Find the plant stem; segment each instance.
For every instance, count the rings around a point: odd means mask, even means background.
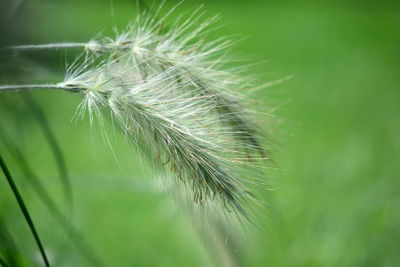
[[[52,89],[58,90],[62,90],[77,91],[84,90],[84,88],[74,87],[69,87],[53,84],[31,84],[27,85],[1,85],[0,88],[0,92],[5,91],[10,91],[29,90],[49,89],[54,90]]]
[[[35,227],[28,210],[20,193],[8,169],[6,164],[3,160],[3,159],[0,153],[0,167],[2,170],[5,177],[11,188],[25,219],[31,231],[36,243],[38,247],[43,260],[46,267],[50,267],[50,264],[46,255],[45,251],[41,242],[38,234]]]
[[[56,49],[75,48],[82,48],[87,46],[89,44],[87,43],[54,43],[53,44],[49,44],[29,45],[19,45],[10,47],[11,49],[18,50],[32,50],[51,49]]]

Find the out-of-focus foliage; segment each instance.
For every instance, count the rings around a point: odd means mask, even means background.
[[[232,49],[232,53],[251,62],[269,61],[251,70],[263,81],[272,81],[294,74],[293,79],[256,93],[253,98],[277,108],[276,116],[281,122],[272,136],[275,160],[281,169],[268,177],[275,191],[266,193],[269,199],[268,214],[262,226],[264,232],[251,231],[239,247],[246,266],[400,266],[400,225],[399,166],[397,156],[400,151],[399,124],[400,104],[399,75],[400,5],[395,1],[215,1],[203,1],[210,15],[220,12],[226,25],[209,33],[215,37],[240,33],[247,38]],[[140,159],[118,133],[110,129],[109,138],[118,163],[100,131],[90,130],[88,121],[71,121],[80,98],[76,95],[63,92],[34,92],[33,96],[41,106],[59,143],[66,161],[74,190],[74,207],[72,213],[64,206],[63,189],[58,177],[57,164],[34,116],[21,97],[11,93],[0,94],[0,130],[10,138],[6,143],[0,140],[0,150],[25,198],[46,249],[56,266],[84,266],[89,265],[33,191],[15,157],[7,150],[11,142],[22,151],[31,168],[66,214],[70,214],[72,221],[108,266],[208,266],[213,264],[211,254],[192,227],[188,219],[171,204],[154,181],[150,166]],[[13,24],[2,24],[2,43],[38,43],[72,41],[86,41],[102,29],[105,34],[112,34],[112,26],[123,26],[135,16],[135,5],[130,1],[43,1],[21,1],[22,6],[14,10]],[[36,81],[40,82],[57,81],[63,76],[64,64],[78,51],[41,51],[7,56],[1,63],[1,83]],[[10,236],[15,240],[18,251],[40,262],[34,242],[4,179],[0,175],[0,217]],[[177,14],[199,6],[199,1],[186,1],[178,9]],[[11,72],[7,65],[18,60],[16,70]],[[176,1],[168,1],[167,8],[175,5]]]

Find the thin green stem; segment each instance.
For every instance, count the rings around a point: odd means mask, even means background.
[[[71,42],[73,43],[57,43],[49,44],[29,45],[19,45],[10,47],[11,49],[18,50],[36,50],[55,49],[75,48],[83,48],[87,46],[89,44],[87,43],[77,43]]]
[[[27,85],[1,85],[0,88],[0,92],[5,91],[11,91],[30,90],[38,90],[43,89],[58,90],[77,91],[84,90],[84,88],[74,87],[69,87],[60,85],[52,84],[29,84]]]
[[[22,197],[9,171],[0,153],[0,167],[17,201],[20,208],[33,236],[38,247],[43,260],[46,267],[50,267],[50,264],[47,257],[41,241],[35,227],[28,210]]]
[[[133,41],[128,41],[121,43],[109,43],[103,44],[94,42],[80,43],[57,43],[47,44],[27,45],[23,45],[8,47],[11,49],[20,51],[31,50],[47,50],[70,49],[84,49],[90,51],[101,52],[112,51],[118,49],[126,49],[127,45],[131,44]]]

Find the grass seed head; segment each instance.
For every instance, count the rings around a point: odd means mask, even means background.
[[[228,38],[222,38],[212,41],[207,41],[206,35],[210,30],[210,25],[217,20],[218,16],[203,20],[204,12],[199,8],[186,19],[181,17],[166,26],[166,20],[172,11],[157,20],[158,13],[151,15],[145,12],[139,15],[137,20],[114,38],[97,38],[86,43],[71,43],[42,45],[37,48],[81,47],[85,49],[83,62],[76,60],[68,69],[65,80],[56,85],[61,88],[76,89],[84,93],[84,99],[79,109],[80,114],[87,109],[92,124],[96,113],[102,123],[102,113],[104,109],[109,109],[114,120],[128,138],[139,147],[158,168],[174,176],[197,204],[213,203],[225,211],[231,211],[248,217],[247,202],[254,197],[250,188],[259,183],[254,177],[260,176],[261,160],[267,157],[259,141],[260,131],[243,107],[243,102],[247,99],[238,92],[242,89],[248,89],[249,85],[238,72],[224,68],[226,50],[232,43]],[[18,46],[31,49],[35,46]]]

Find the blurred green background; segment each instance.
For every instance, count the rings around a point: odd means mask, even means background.
[[[259,92],[253,98],[276,110],[275,114],[278,125],[272,135],[275,159],[281,170],[269,175],[274,190],[268,193],[271,200],[266,209],[271,211],[263,224],[263,231],[252,230],[239,245],[244,266],[400,266],[400,137],[400,1],[194,1],[186,0],[173,16],[204,3],[208,15],[221,14],[223,26],[210,33],[210,37],[238,34],[247,38],[232,48],[232,55],[252,62],[265,62],[253,70],[261,82],[273,81],[291,75],[295,78]],[[91,130],[87,119],[71,121],[81,96],[62,92],[34,92],[33,96],[40,103],[61,146],[72,180],[75,200],[72,220],[107,266],[218,266],[190,222],[160,189],[148,164],[140,159],[119,133],[110,131],[109,136],[117,161],[98,128]],[[86,41],[101,31],[112,36],[112,26],[122,27],[134,18],[136,8],[133,1],[37,1],[30,0],[19,8],[13,23],[5,27],[14,29],[9,40],[19,43],[38,43],[72,41]],[[62,207],[62,190],[54,160],[43,136],[31,115],[15,93],[8,93],[0,98],[13,100],[14,105],[0,110],[1,131],[7,131],[23,152],[30,165]],[[6,145],[2,143],[0,148],[26,199],[34,220],[55,266],[89,266],[31,189],[14,158],[6,153]],[[76,56],[73,51],[25,53],[14,57],[25,56],[22,68],[25,74],[18,82],[50,82],[62,79],[65,62]],[[39,260],[32,237],[2,176],[0,182],[0,206],[4,222],[26,257]],[[11,77],[3,75],[2,83],[16,82]],[[164,11],[175,5],[178,1],[167,1]],[[9,68],[2,63],[1,69]]]

